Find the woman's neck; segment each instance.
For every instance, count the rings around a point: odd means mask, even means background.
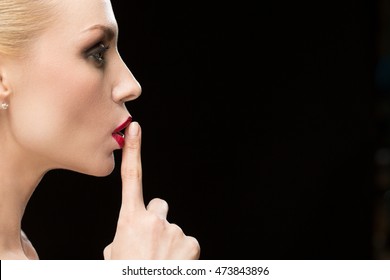
[[[30,198],[41,179],[45,173],[44,169],[38,169],[43,165],[38,165],[27,154],[18,149],[5,145],[0,145],[0,234],[0,256],[5,254],[8,255],[20,256],[22,252],[26,256],[25,248],[21,228],[21,223],[25,209]]]

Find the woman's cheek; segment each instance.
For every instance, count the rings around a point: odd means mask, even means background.
[[[63,146],[83,128],[83,125],[90,125],[97,106],[99,84],[100,86],[98,75],[86,74],[88,73],[85,69],[77,71],[64,72],[63,69],[47,69],[45,75],[41,72],[40,76],[34,78],[35,82],[31,88],[23,90],[20,94],[20,98],[16,99],[18,109],[15,113],[14,123],[17,139],[26,147],[33,150],[50,150]]]
[[[17,142],[29,149],[35,150],[40,149],[46,149],[55,143],[50,143],[49,139],[53,139],[54,134],[58,129],[60,125],[57,111],[52,106],[48,106],[45,99],[33,100],[27,104],[22,104],[15,113],[13,120],[13,129]]]

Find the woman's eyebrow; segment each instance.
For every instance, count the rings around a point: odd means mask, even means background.
[[[116,37],[118,33],[116,28],[100,24],[96,24],[84,30],[83,33],[86,32],[95,30],[99,30],[103,31],[105,38],[105,39],[109,41]]]

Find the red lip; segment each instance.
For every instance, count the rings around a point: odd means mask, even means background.
[[[123,148],[125,143],[125,141],[124,134],[120,132],[122,130],[128,127],[132,121],[132,117],[130,115],[127,120],[116,128],[112,134],[113,137],[117,142],[120,148]]]

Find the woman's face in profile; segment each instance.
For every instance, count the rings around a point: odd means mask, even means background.
[[[113,150],[121,148],[112,135],[113,131],[130,116],[123,102],[139,97],[141,90],[139,85],[120,57],[117,51],[117,24],[109,0],[57,0],[55,9],[56,15],[52,25],[28,46],[24,58],[10,59],[6,65],[8,71],[6,77],[12,93],[9,109],[9,119],[10,127],[15,144],[20,147],[26,158],[34,159],[38,165],[47,169],[62,168],[98,176],[108,175],[114,168]]]

